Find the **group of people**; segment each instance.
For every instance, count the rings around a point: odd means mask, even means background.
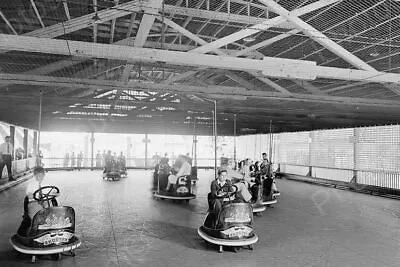
[[[103,164],[102,168],[103,166],[104,170],[103,173],[106,173],[111,171],[114,169],[118,169],[118,170],[127,168],[126,167],[126,159],[122,152],[121,151],[119,156],[117,156],[116,152],[112,153],[111,150],[107,150],[109,151],[103,156],[98,157],[99,154],[100,156],[99,150],[96,159],[96,167],[100,167],[100,164],[104,163]]]
[[[155,172],[158,173],[158,177],[162,188],[160,189],[167,191],[171,191],[173,187],[176,183],[178,178],[184,176],[188,176],[192,174],[192,158],[187,155],[179,155],[171,168],[169,164],[169,159],[166,154],[159,159],[155,167]]]
[[[76,156],[74,151],[73,153],[72,151],[71,155],[67,152],[64,157],[63,167],[68,167],[80,169],[82,166],[83,168],[83,154],[81,150]]]
[[[217,178],[211,183],[210,192],[208,195],[208,201],[211,212],[218,214],[222,206],[223,202],[222,196],[232,191],[233,184],[237,189],[233,201],[236,202],[250,202],[255,200],[259,184],[256,179],[261,179],[261,175],[270,181],[272,193],[278,193],[276,186],[272,181],[273,177],[271,164],[268,160],[266,153],[262,153],[262,160],[251,164],[251,161],[248,159],[241,161],[239,165],[239,170],[234,170],[229,163],[219,169]]]
[[[117,153],[110,150],[109,149],[107,153],[106,150],[103,150],[103,153],[100,153],[100,150],[98,150],[96,156],[96,162],[95,164],[96,168],[105,168],[108,161],[122,161],[120,160],[126,161],[126,159],[121,150],[120,155],[117,155]]]

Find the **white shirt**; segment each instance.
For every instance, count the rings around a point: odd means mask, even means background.
[[[0,145],[0,153],[4,155],[12,155],[13,153],[13,147],[11,143],[6,143],[6,142]]]

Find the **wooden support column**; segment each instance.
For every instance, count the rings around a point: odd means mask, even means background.
[[[131,157],[132,142],[132,138],[131,136],[127,136],[127,140],[126,145],[127,145],[126,150],[126,159],[127,159],[126,161],[127,167],[132,165],[130,165],[130,164],[132,160]]]
[[[24,153],[23,157],[25,160],[28,156],[28,129],[24,129],[23,132],[24,132],[23,141],[23,145]]]
[[[310,131],[309,134],[309,141],[308,139],[309,147],[309,153],[308,162],[309,168],[307,176],[312,176],[312,146],[313,138],[314,136],[312,131]]]
[[[10,133],[11,143],[13,147],[12,156],[12,160],[14,160],[15,142],[15,126],[10,126]]]
[[[89,152],[89,135],[85,135],[84,138],[84,144],[83,159],[81,167],[86,167],[87,165],[87,160],[89,159],[87,159]],[[80,153],[80,152],[81,151],[77,152]]]
[[[148,135],[146,132],[145,137],[143,140],[143,141],[145,144],[145,167],[147,170],[148,163],[147,165],[148,157],[148,143],[150,143],[150,140],[148,139]]]
[[[357,155],[358,151],[357,147],[358,143],[358,133],[357,128],[354,128],[353,131],[353,176],[350,182],[354,187],[353,189],[356,189],[357,183]]]
[[[91,136],[90,140],[91,144],[91,170],[93,170],[94,164],[94,145],[95,141],[94,132],[91,132]]]
[[[38,144],[38,132],[36,131],[34,131],[33,144],[33,157],[36,157],[38,150],[37,152]]]
[[[237,126],[237,116],[238,115],[234,114],[234,157],[235,171],[237,168],[237,151],[236,138],[237,132],[236,134],[237,130],[236,128]]]

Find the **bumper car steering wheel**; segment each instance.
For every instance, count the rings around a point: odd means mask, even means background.
[[[232,196],[233,196],[237,193],[238,189],[239,188],[235,185],[231,185],[228,189],[230,191],[222,191],[218,192],[217,198],[221,198],[225,201],[230,201]]]
[[[50,201],[54,199],[58,196],[60,191],[58,187],[54,186],[45,186],[38,189],[33,193],[33,197],[36,201],[40,202],[44,202],[45,201],[49,203]]]

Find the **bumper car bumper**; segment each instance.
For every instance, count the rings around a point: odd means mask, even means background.
[[[198,235],[205,240],[210,243],[222,246],[232,246],[236,247],[241,246],[247,246],[255,244],[258,240],[258,236],[257,235],[253,233],[253,235],[247,238],[239,239],[225,239],[214,237],[208,234],[206,228],[202,226],[198,228]]]
[[[19,237],[17,236],[19,235],[13,235],[10,239],[10,243],[13,247],[16,250],[20,252],[25,254],[36,255],[42,255],[53,254],[72,251],[73,250],[77,248],[81,245],[81,242],[76,236],[72,242],[65,244],[61,244],[56,246],[42,247],[33,247],[27,246],[21,242]]]

